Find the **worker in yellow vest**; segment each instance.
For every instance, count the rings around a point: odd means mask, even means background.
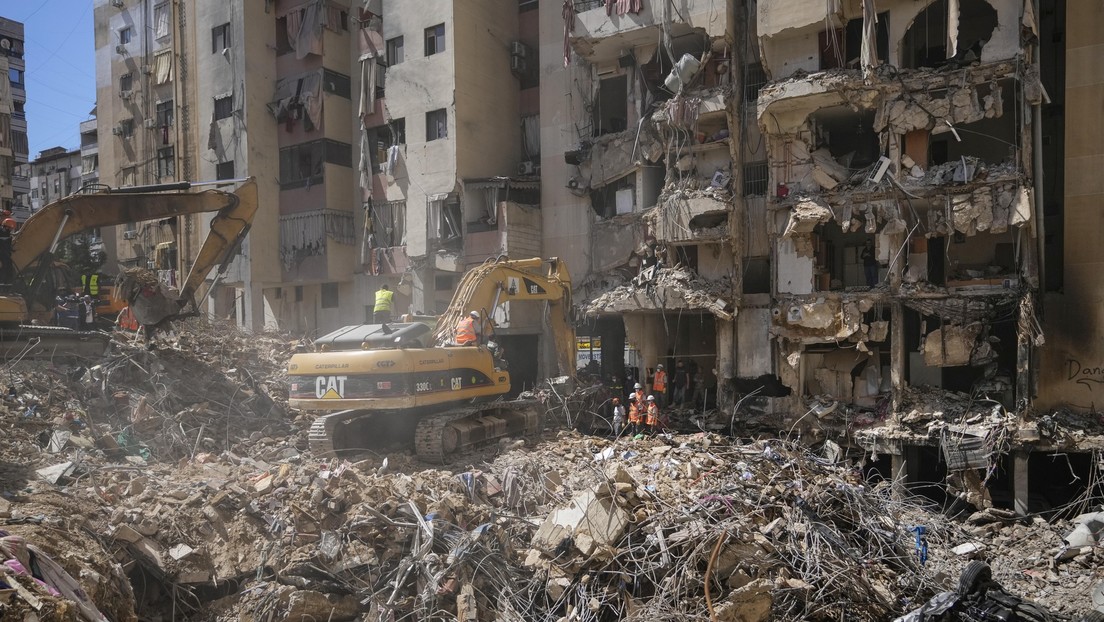
[[[92,273],[94,274],[85,274],[81,276],[81,282],[84,295],[97,296],[99,295],[98,274]]]
[[[387,323],[391,321],[391,316],[393,293],[389,288],[387,284],[382,284],[375,294],[374,317],[374,321],[379,324]]]

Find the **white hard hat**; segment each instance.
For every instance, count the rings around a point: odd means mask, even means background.
[[[633,388],[636,389],[641,389],[642,387],[640,383],[635,383]]]
[[[470,316],[476,319],[478,319],[480,318],[480,314],[476,311],[471,311],[470,314]]]
[[[650,395],[645,399],[648,401],[655,401],[655,400],[654,396]]]
[[[656,368],[661,370],[664,369],[664,365],[662,364],[658,364]]]
[[[635,398],[635,394],[634,393],[630,393],[629,392],[628,397],[630,400]]]

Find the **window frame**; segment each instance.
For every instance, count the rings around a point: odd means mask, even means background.
[[[231,47],[230,22],[226,22],[212,28],[211,32],[212,36],[212,53],[221,53],[223,49],[227,49]],[[219,45],[220,38],[222,45]]]
[[[448,138],[448,120],[447,109],[443,108],[425,112],[425,126],[426,132],[425,141],[428,142]],[[439,114],[443,119],[443,126],[440,120],[436,118]],[[431,133],[431,129],[436,130]]]
[[[424,31],[424,56],[427,57],[442,53],[447,50],[445,41],[446,33],[445,23],[441,23],[428,27]],[[432,51],[431,48],[431,41],[432,43]]]
[[[174,100],[170,100],[160,101],[155,104],[155,122],[158,127],[173,126],[175,119],[175,115]]]
[[[213,120],[218,121],[223,119],[230,118],[233,114],[233,94],[214,98],[213,103]]]
[[[236,173],[234,160],[216,162],[215,175],[217,180],[223,180],[234,179]],[[229,175],[227,175],[226,168],[228,164],[229,170]]]
[[[127,72],[120,75],[119,81],[120,87],[120,91],[123,92],[133,91],[133,73]]]
[[[340,290],[338,282],[323,282],[320,286],[320,305],[322,309],[336,309],[340,307]]]
[[[385,45],[386,55],[386,62],[388,66],[393,66],[402,63],[405,57],[404,37],[400,35],[387,40]]]
[[[173,146],[169,146],[157,149],[157,161],[156,171],[158,179],[171,178],[175,179],[176,175],[175,166],[175,151]]]
[[[120,45],[127,45],[132,41],[134,33],[133,26],[128,25],[118,29],[117,34]]]

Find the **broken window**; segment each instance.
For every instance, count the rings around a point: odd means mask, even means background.
[[[985,0],[935,0],[929,6],[919,13],[907,29],[901,42],[900,63],[903,68],[939,67],[946,64],[964,65],[980,60],[982,47],[990,40],[998,24],[996,10]],[[956,16],[953,12],[954,5],[960,7]]]
[[[160,180],[163,180],[175,178],[175,165],[174,148],[170,146],[162,149],[158,150],[157,163],[157,175]]]
[[[837,402],[873,409],[880,398],[891,391],[890,372],[890,357],[888,342],[864,344],[865,352],[849,344],[843,347],[826,344],[809,346],[802,355],[805,374],[802,394],[809,397],[818,396],[822,405]]]
[[[320,183],[323,179],[323,149],[321,140],[285,148],[280,150],[280,177],[281,189],[287,189]]]
[[[461,240],[463,234],[461,205],[458,198],[452,194],[433,195],[429,200],[428,219],[429,225],[428,232],[430,240],[436,240],[443,245],[450,245]]]
[[[863,19],[857,18],[848,21],[845,28],[821,31],[818,37],[820,65],[821,70],[839,68],[858,69],[861,55]],[[887,61],[889,48],[889,12],[882,12],[877,15],[875,42],[877,57],[882,62]]]
[[[600,218],[610,218],[616,215],[630,213],[635,210],[636,200],[635,194],[636,190],[636,174],[634,173],[591,191],[591,207]]]
[[[398,36],[386,41],[386,58],[388,66],[394,66],[404,61],[404,37]]]
[[[874,130],[875,111],[869,110],[856,112],[850,106],[835,106],[818,110],[809,116],[809,123],[815,138],[813,151],[826,147],[832,159],[850,171],[856,171],[872,164],[881,157],[881,148],[878,135]]]
[[[221,53],[224,49],[228,49],[231,45],[230,34],[230,24],[226,23],[212,28],[212,53]]]
[[[980,391],[1008,407],[1012,406],[1016,359],[1016,332],[1018,298],[989,299],[960,297],[944,299],[910,300],[904,312],[904,346],[907,353],[905,378],[910,386],[927,386],[971,394]]]
[[[593,135],[596,137],[604,134],[624,131],[627,127],[628,111],[627,107],[628,95],[628,85],[627,76],[623,74],[601,79],[598,92],[593,109]]]
[[[770,280],[771,276],[770,267],[770,261],[769,257],[754,257],[744,260],[743,287],[743,294],[770,294]]]
[[[834,220],[817,227],[812,239],[816,290],[823,291],[876,287],[885,280],[888,270],[883,260],[887,255],[888,249],[880,248],[876,242],[876,236],[866,232],[863,226],[854,231],[852,226],[845,232]],[[851,222],[862,222],[866,219],[857,211]]]
[[[391,201],[380,203],[373,203],[370,207],[370,216],[372,220],[372,227],[375,237],[376,247],[397,247],[405,244],[405,225],[406,201]]]
[[[229,118],[233,111],[233,100],[231,94],[223,97],[219,97],[214,100],[214,120],[219,120]]]
[[[290,52],[294,49],[291,44],[288,33],[287,16],[276,18],[276,52],[277,56],[283,55]]]

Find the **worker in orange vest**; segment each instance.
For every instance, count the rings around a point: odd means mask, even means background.
[[[660,410],[653,395],[648,395],[647,400],[644,433],[655,433],[659,431],[659,422]]]
[[[662,364],[658,364],[653,375],[653,381],[652,392],[660,406],[666,406],[665,394],[668,382],[667,372]]]
[[[629,395],[629,407],[628,418],[629,424],[628,426],[629,436],[635,436],[639,431],[642,420],[642,414],[640,405],[635,398],[635,393]]]
[[[478,323],[480,319],[479,313],[475,311],[471,311],[468,317],[463,318],[457,323],[455,340],[457,345],[478,345],[480,332]]]
[[[119,328],[126,331],[138,331],[140,327],[138,322],[134,314],[129,306],[126,306],[120,311],[116,322]]]
[[[631,397],[638,405],[639,409],[642,410],[644,409],[645,394],[642,385],[639,383],[634,383],[634,392]]]

